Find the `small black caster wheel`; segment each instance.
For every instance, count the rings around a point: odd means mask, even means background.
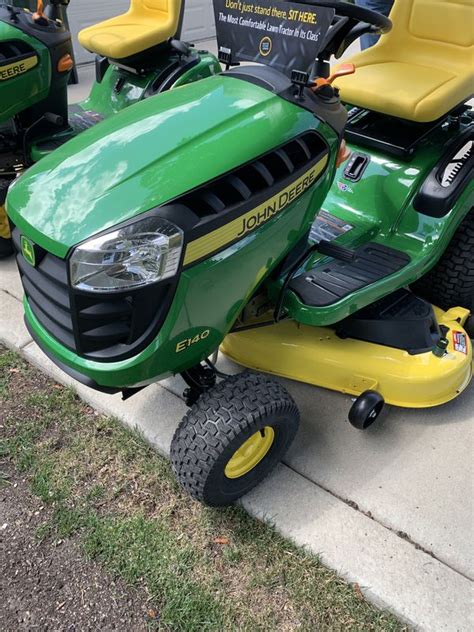
[[[379,416],[385,405],[385,401],[381,394],[372,390],[367,390],[358,397],[353,404],[349,412],[349,421],[351,425],[360,430],[365,430],[373,424]]]

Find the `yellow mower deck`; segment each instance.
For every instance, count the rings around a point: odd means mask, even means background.
[[[446,312],[435,308],[438,323],[450,328],[446,336],[449,341],[447,354],[440,358],[430,351],[414,355],[402,350],[352,339],[340,339],[331,328],[301,325],[293,321],[285,321],[271,326],[252,329],[227,336],[221,346],[221,351],[232,360],[246,367],[357,396],[369,389],[379,391],[387,403],[401,407],[420,408],[436,406],[454,399],[469,385],[472,375],[472,344],[462,326],[470,314],[463,308],[453,308]],[[466,352],[454,349],[454,331],[465,336]]]

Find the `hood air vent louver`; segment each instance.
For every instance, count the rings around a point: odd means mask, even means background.
[[[0,64],[16,60],[22,56],[29,54],[35,54],[35,49],[25,42],[18,40],[9,40],[11,41],[0,42]]]
[[[252,199],[259,197],[267,190],[271,195],[271,190],[291,176],[295,177],[327,152],[327,146],[321,137],[315,132],[311,131],[304,134],[265,154],[230,173],[224,175],[184,195],[175,201],[185,206],[201,219],[209,219],[244,203],[251,203]]]

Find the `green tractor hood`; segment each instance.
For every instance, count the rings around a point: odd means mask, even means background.
[[[70,141],[29,169],[12,187],[7,200],[7,211],[14,224],[34,241],[57,256],[64,257],[72,247],[95,234],[147,211],[254,158],[316,124],[313,115],[267,90],[240,79],[224,75],[202,80],[145,100],[104,121]]]

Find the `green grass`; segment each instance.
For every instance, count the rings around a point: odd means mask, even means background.
[[[184,494],[176,484],[168,462],[156,454],[139,435],[128,430],[115,420],[99,415],[78,399],[74,392],[59,386],[26,364],[17,356],[0,348],[0,404],[1,434],[0,453],[28,478],[32,490],[50,509],[48,518],[37,531],[38,538],[48,540],[75,538],[80,540],[85,555],[97,561],[111,574],[146,591],[158,615],[156,626],[160,629],[176,631],[251,630],[404,630],[394,617],[373,607],[362,598],[361,593],[322,565],[317,558],[294,546],[267,526],[254,520],[239,508],[215,510],[197,504]]]

